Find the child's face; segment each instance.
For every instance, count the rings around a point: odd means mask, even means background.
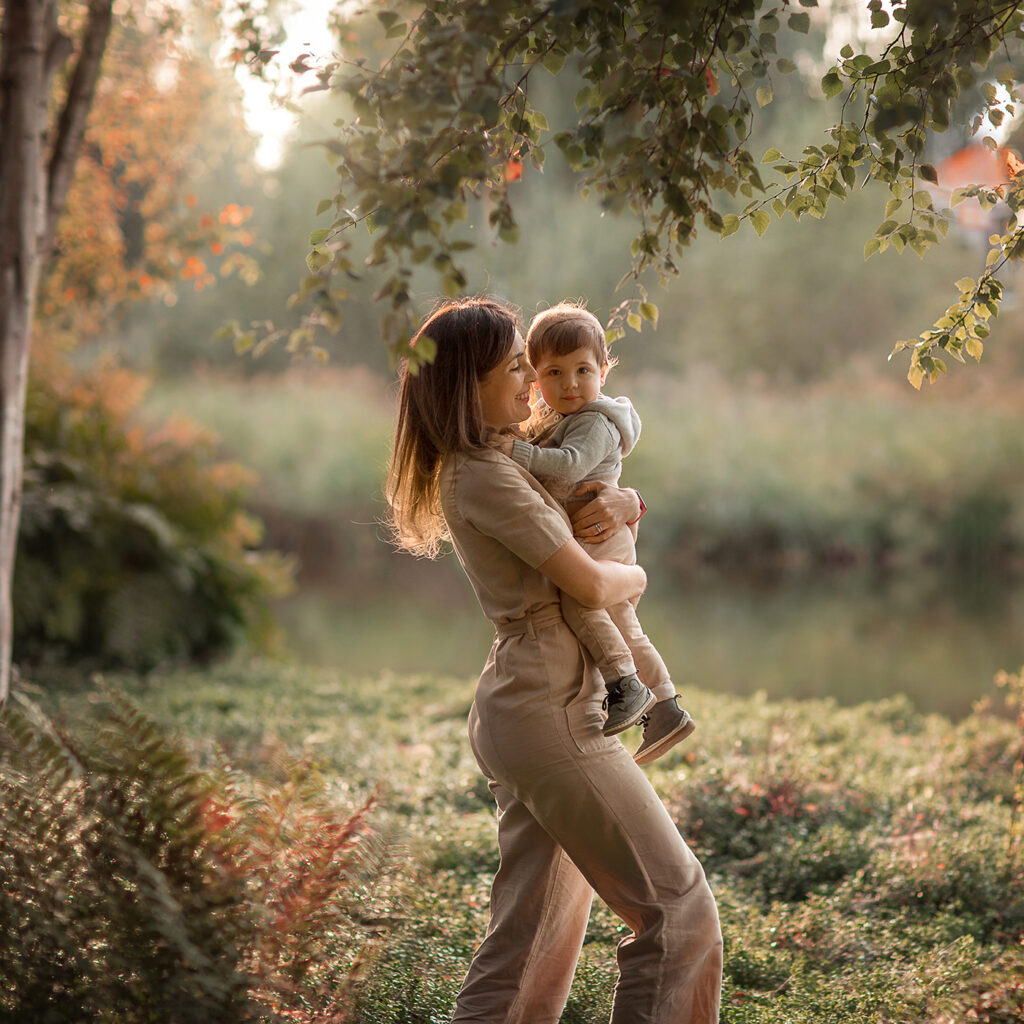
[[[557,412],[567,415],[578,411],[598,397],[607,373],[607,366],[599,366],[593,352],[585,346],[563,356],[542,356],[535,367],[539,380],[533,386],[539,389],[546,403]]]

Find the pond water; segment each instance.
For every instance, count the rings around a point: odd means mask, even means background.
[[[999,670],[1018,670],[1024,663],[1024,585],[986,574],[971,577],[930,574],[882,579],[846,572],[766,581],[712,579],[686,585],[655,579],[639,607],[641,621],[668,663],[681,693],[689,687],[747,695],[762,691],[770,698],[830,697],[845,705],[903,694],[920,710],[962,718],[982,696],[1001,697],[992,680]],[[485,659],[493,635],[453,557],[432,564],[395,554],[334,574],[321,565],[313,581],[278,606],[286,652],[305,663],[344,668],[358,674],[429,672],[475,678]]]

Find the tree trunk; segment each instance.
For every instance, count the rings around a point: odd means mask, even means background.
[[[64,205],[111,22],[112,0],[92,0],[79,57],[59,122],[52,154],[48,152],[48,105],[53,74],[71,52],[71,43],[57,30],[57,0],[5,0],[0,28],[0,705],[6,700],[10,685],[13,636],[12,585],[21,502],[26,385],[31,334],[38,284],[45,265],[57,220]]]

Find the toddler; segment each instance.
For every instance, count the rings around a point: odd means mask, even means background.
[[[615,360],[609,358],[604,331],[596,317],[580,305],[563,302],[533,317],[526,339],[528,357],[539,378],[532,386],[540,392],[525,430],[530,440],[506,440],[502,446],[510,457],[544,484],[571,515],[591,498],[573,496],[580,484],[597,480],[618,484],[623,457],[629,454],[639,437],[641,422],[627,397],[605,397],[600,391]],[[608,716],[602,731],[611,736],[643,721],[643,741],[633,757],[640,764],[652,762],[693,731],[695,723],[680,705],[665,663],[639,624],[633,604],[627,601],[606,609],[586,608],[563,593],[562,606],[566,622],[589,651],[604,678],[607,693],[604,703]],[[588,548],[593,557],[635,564],[636,555],[633,531],[626,525]]]

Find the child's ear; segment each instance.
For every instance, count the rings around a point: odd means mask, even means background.
[[[602,367],[600,374],[600,385],[604,386],[610,368],[607,364]]]

